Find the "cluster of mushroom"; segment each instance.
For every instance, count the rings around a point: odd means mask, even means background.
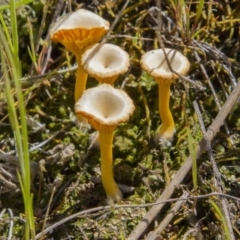
[[[118,76],[126,72],[129,67],[129,55],[118,46],[111,44],[102,44],[98,42],[109,29],[109,22],[103,19],[99,16],[86,10],[80,9],[64,16],[51,26],[50,31],[51,40],[59,42],[75,55],[78,65],[75,88],[75,111],[78,119],[85,118],[93,128],[99,132],[99,140],[101,156],[101,171],[102,183],[106,192],[109,202],[120,201],[121,197],[121,193],[114,179],[112,169],[113,161],[112,150],[113,134],[117,125],[128,120],[132,114],[135,108],[133,102],[127,94],[122,90],[113,88],[113,85]],[[178,76],[171,71],[172,69],[179,74],[186,74],[189,68],[189,63],[184,64],[187,60],[182,54],[174,50],[166,48],[164,52],[162,49],[149,51],[143,55],[140,62],[142,68],[155,78],[159,85],[159,111],[162,121],[162,125],[159,132],[159,137],[170,142],[175,131],[173,118],[169,109],[170,85]],[[101,83],[99,86],[85,90],[88,74],[96,79]],[[170,60],[166,62],[166,56]],[[172,66],[169,69],[169,62]]]
[[[76,76],[75,93],[75,109],[78,119],[85,118],[91,126],[97,130],[99,134],[99,140],[101,156],[101,171],[102,183],[106,192],[109,202],[120,201],[121,197],[121,193],[117,185],[114,180],[112,168],[113,161],[112,150],[113,134],[117,125],[128,120],[135,108],[133,102],[127,94],[122,90],[116,89],[112,86],[119,75],[125,73],[129,67],[129,55],[118,46],[111,44],[103,44],[97,43],[109,29],[109,23],[97,15],[86,10],[80,9],[58,20],[50,29],[50,33],[52,41],[57,41],[64,45],[67,49],[75,55],[78,64],[78,68]],[[96,87],[85,90],[86,86],[86,82],[88,74],[96,79],[102,84]]]

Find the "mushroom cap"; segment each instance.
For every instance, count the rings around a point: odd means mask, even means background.
[[[146,71],[147,72],[158,81],[159,80],[166,80],[173,81],[175,80],[179,77],[175,74],[169,69],[163,49],[159,49],[155,50],[152,50],[142,55],[140,62],[142,69]],[[166,54],[173,70],[181,75],[186,75],[190,67],[190,64],[188,60],[184,55],[177,51],[173,49],[168,48],[164,48]]]
[[[129,57],[128,53],[123,50],[119,47],[115,45],[111,44],[100,44],[98,43],[91,46],[83,53],[82,58],[82,64],[85,71],[91,76],[96,78],[99,82],[112,84],[120,74],[124,74],[128,70],[130,63]]]
[[[77,11],[69,13],[63,16],[56,21],[58,22],[53,23],[50,28],[50,34],[51,40],[59,42],[65,46],[68,50],[72,52],[76,55],[79,54],[78,52],[82,53],[85,49],[85,48],[94,43],[98,42],[102,37],[109,29],[109,22],[105,20],[96,14],[84,9],[78,9]]]
[[[113,88],[110,84],[102,84],[97,87],[92,88],[85,90],[81,98],[76,102],[75,106],[75,110],[76,114],[87,119],[90,125],[97,130],[102,130],[107,129],[110,127],[115,128],[119,124],[123,122],[127,121],[132,114],[135,109],[133,102],[129,96],[122,90]]]

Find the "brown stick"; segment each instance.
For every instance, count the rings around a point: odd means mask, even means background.
[[[212,164],[213,174],[214,184],[215,188],[214,189],[219,192],[222,193],[224,188],[222,184],[221,175],[221,174],[218,168],[216,161],[214,157],[213,151],[209,142],[208,139],[204,139],[206,140],[206,151],[208,152],[209,158]],[[230,214],[228,210],[228,206],[226,198],[219,197],[221,209],[224,216],[226,220],[229,233],[231,237],[231,240],[235,240],[233,229],[231,221]],[[206,132],[206,131],[200,110],[198,105],[196,101],[193,102],[193,103],[200,125],[201,129],[205,136]],[[224,126],[226,126],[226,121],[225,124]]]
[[[240,95],[240,81],[238,83],[228,98],[220,111],[217,116],[208,129],[205,135],[200,142],[197,148],[197,160],[206,148],[207,144],[205,139],[211,142],[213,138],[219,130],[221,126],[237,100]],[[182,182],[184,178],[191,168],[192,164],[192,159],[190,155],[182,166],[178,171],[166,189],[165,189],[156,202],[157,203],[169,199],[172,195],[174,191],[176,186]],[[165,204],[160,204],[152,207],[141,221],[128,237],[127,240],[136,240],[140,238],[140,237],[145,231],[149,225],[158,214],[161,210]]]
[[[167,226],[176,215],[179,210],[183,204],[185,204],[190,193],[184,192],[180,198],[186,200],[181,200],[175,203],[175,204],[171,209],[169,212],[154,231],[150,233],[146,239],[147,240],[157,239],[157,238]]]

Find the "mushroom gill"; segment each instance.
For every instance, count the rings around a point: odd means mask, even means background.
[[[107,44],[101,44],[97,43],[89,47],[84,53],[82,57],[82,64],[85,71],[91,76],[96,78],[99,82],[103,83],[107,83],[112,85],[118,77],[119,75],[124,74],[128,70],[130,63],[129,57],[128,53],[123,50],[119,47],[115,45],[106,43]]]
[[[96,14],[89,11],[82,9],[67,14],[63,16],[54,23],[52,25],[50,28],[50,36],[52,41],[58,42],[65,46],[67,50],[73,53],[76,57],[77,62],[78,66],[76,77],[75,94],[75,102],[79,99],[85,89],[87,77],[87,73],[83,69],[81,65],[81,58],[83,53],[87,47],[93,44],[98,42],[102,37],[109,29],[109,22],[105,20]]]

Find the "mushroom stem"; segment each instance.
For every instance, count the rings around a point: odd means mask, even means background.
[[[121,193],[114,179],[113,174],[112,166],[113,164],[112,147],[113,137],[113,130],[104,131],[100,130],[99,133],[99,139],[101,154],[101,165],[102,183],[106,192],[108,199],[109,203],[113,205],[113,201],[120,201],[121,199]]]
[[[190,64],[186,57],[179,52],[173,49],[167,48],[161,49],[152,50],[142,55],[140,63],[142,68],[152,76],[158,82],[159,86],[159,113],[162,120],[162,124],[158,136],[154,139],[159,142],[159,137],[162,141],[163,139],[164,145],[171,146],[171,141],[175,131],[174,125],[174,121],[169,107],[170,89],[170,85],[177,79],[179,75],[186,75],[189,69]],[[169,62],[166,61],[166,56],[170,61],[171,67],[170,69]],[[173,69],[175,73],[170,70]]]
[[[170,81],[166,81],[162,80],[164,81],[158,81],[159,95],[159,112],[162,123],[161,127],[159,131],[159,136],[163,139],[167,139],[165,140],[171,141],[173,137],[175,130],[174,124],[174,120],[172,116],[171,112],[169,108],[170,92],[170,87],[171,83]]]
[[[78,66],[76,75],[75,92],[74,91],[75,102],[77,102],[79,100],[82,95],[82,94],[86,87],[86,84],[88,75],[85,71],[82,65],[81,64],[81,58],[80,56],[77,60]]]
[[[133,102],[126,93],[122,90],[113,88],[111,85],[105,83],[94,88],[90,88],[84,91],[82,96],[75,105],[75,111],[78,117],[78,118],[82,117],[86,119],[91,126],[99,132],[99,141],[101,156],[101,166],[102,182],[108,198],[109,204],[113,205],[114,201],[121,201],[121,193],[117,185],[114,180],[112,167],[113,163],[113,156],[112,149],[113,135],[114,131],[119,124],[125,122],[129,119],[133,112],[135,108]]]

